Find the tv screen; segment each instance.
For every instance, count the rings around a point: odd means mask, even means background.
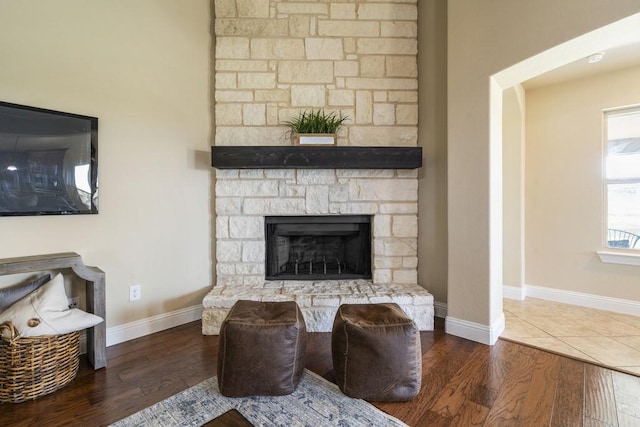
[[[0,101],[0,216],[98,214],[98,118],[3,102]]]

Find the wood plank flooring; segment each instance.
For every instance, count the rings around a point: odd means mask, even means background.
[[[421,333],[423,357],[422,391],[411,402],[373,402],[377,407],[413,426],[640,426],[640,378],[503,340],[490,347],[445,334],[441,318],[437,319],[435,331]],[[182,326],[107,348],[108,368],[95,371],[83,359],[77,378],[63,389],[34,401],[17,404],[0,404],[0,426],[101,426],[109,424],[215,375],[217,352],[217,336],[201,336],[200,322],[194,322]],[[307,362],[305,367],[334,382],[330,345],[330,333],[314,333],[308,335]]]

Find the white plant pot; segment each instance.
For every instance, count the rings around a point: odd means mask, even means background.
[[[336,145],[336,138],[335,134],[296,134],[296,145]]]

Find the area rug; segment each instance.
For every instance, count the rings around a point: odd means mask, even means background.
[[[376,408],[364,400],[350,398],[341,393],[337,386],[306,369],[296,392],[289,395],[272,397],[260,396],[245,398],[229,398],[221,395],[218,388],[216,376],[211,378],[117,422],[110,426],[115,427],[155,426],[159,427],[172,426],[200,426],[234,407],[255,426],[307,426],[312,427],[337,426],[344,427],[375,426],[406,427],[406,424]]]

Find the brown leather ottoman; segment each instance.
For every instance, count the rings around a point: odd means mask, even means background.
[[[351,397],[374,401],[405,401],[413,398],[420,392],[422,367],[421,358],[421,347],[419,331],[415,324],[396,303],[382,303],[380,304],[345,304],[340,306],[335,316],[332,334],[332,355],[337,384],[343,393]]]
[[[220,393],[229,397],[241,397],[257,395],[283,395],[292,393],[297,387],[303,372],[306,347],[306,326],[298,305],[294,301],[278,302],[262,302],[239,300],[234,304],[220,328],[217,374]]]

